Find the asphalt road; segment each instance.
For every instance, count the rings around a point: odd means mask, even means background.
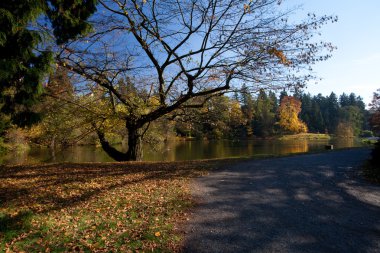
[[[200,201],[185,228],[185,252],[325,252],[380,252],[380,186],[369,184],[358,175],[358,168],[369,155],[370,149],[353,149],[347,150],[280,158],[248,161],[230,166],[218,171],[211,172],[208,176],[196,179],[193,185],[193,194]]]

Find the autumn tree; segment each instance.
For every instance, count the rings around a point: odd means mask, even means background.
[[[301,102],[297,99],[291,96],[284,96],[280,102],[279,111],[279,121],[278,123],[281,128],[286,132],[295,133],[302,133],[307,132],[307,127],[305,123],[300,120],[298,116],[301,111]]]
[[[92,117],[92,124],[105,151],[116,160],[140,160],[142,155],[141,151],[142,139],[151,122],[169,114],[175,114],[178,109],[200,107],[214,95],[238,89],[243,81],[249,85],[252,92],[264,88],[277,88],[296,84],[300,85],[311,76],[300,76],[295,73],[306,73],[298,70],[307,69],[315,62],[327,59],[333,47],[328,43],[311,43],[310,38],[315,35],[320,26],[336,19],[332,17],[310,15],[300,22],[288,21],[294,10],[281,10],[281,2],[277,0],[255,0],[251,1],[235,0],[197,0],[189,1],[167,0],[158,1],[142,0],[121,1],[117,0],[102,0],[98,11],[91,20],[94,28],[93,33],[78,40],[68,43],[62,48],[57,57],[58,63],[82,78],[83,83],[100,87],[104,98],[108,99],[109,113]],[[124,124],[128,137],[128,151],[124,153],[111,146],[106,137],[105,117],[112,115]],[[131,77],[137,92],[133,93],[123,93],[118,80]]]

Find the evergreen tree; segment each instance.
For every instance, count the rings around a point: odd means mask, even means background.
[[[241,109],[246,120],[246,135],[248,136],[252,136],[253,132],[253,128],[254,108],[254,101],[252,96],[250,92],[245,84],[243,84],[241,91],[241,102],[242,104]]]
[[[315,126],[312,123],[313,116],[312,113],[312,99],[310,93],[306,94],[303,93],[300,98],[301,103],[301,111],[299,116],[302,121],[307,125],[309,130],[312,132],[316,131],[315,130]]]
[[[261,137],[266,137],[272,135],[274,131],[273,126],[274,128],[275,120],[275,113],[273,109],[274,109],[275,105],[274,106],[274,101],[269,98],[266,93],[263,89],[261,89],[258,96],[256,101],[255,102],[255,116],[253,122],[253,124],[254,134]]]
[[[343,107],[351,105],[350,103],[350,99],[348,95],[344,93],[341,95],[340,95],[339,99],[339,103],[341,107]]]
[[[338,99],[335,93],[332,92],[327,99],[327,103],[328,117],[326,121],[327,122],[326,126],[328,131],[328,133],[333,133],[335,130],[337,126],[339,119],[339,106]]]
[[[10,115],[9,120],[21,126],[35,122],[38,118],[36,114],[30,109],[32,105],[36,103],[39,97],[42,93],[42,83],[53,61],[53,53],[49,47],[45,30],[40,29],[40,26],[36,25],[39,21],[44,20],[43,16],[50,20],[54,35],[57,43],[63,43],[89,30],[90,26],[87,20],[91,14],[95,12],[96,8],[97,0],[79,0],[75,1],[65,0],[44,0],[40,1],[30,0],[1,0],[0,5],[0,53],[1,57],[0,62],[0,112],[6,115]],[[42,27],[47,27],[50,25],[42,25]]]

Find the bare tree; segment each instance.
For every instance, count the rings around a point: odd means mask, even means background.
[[[144,132],[152,121],[186,107],[199,107],[212,96],[239,88],[243,82],[253,90],[264,88],[277,88],[297,85],[301,87],[310,76],[309,69],[314,62],[327,59],[334,47],[328,43],[321,42],[313,43],[312,38],[321,26],[329,22],[335,22],[336,18],[328,16],[318,17],[310,14],[304,21],[294,22],[288,21],[294,10],[284,10],[279,0],[193,0],[186,1],[173,0],[101,0],[99,9],[91,21],[95,30],[91,35],[67,44],[58,55],[58,62],[82,78],[87,86],[92,85],[102,89],[104,99],[109,99],[110,115],[124,122],[128,135],[128,151],[124,153],[115,149],[106,141],[104,123],[106,116],[102,115],[94,118],[93,124],[103,148],[110,156],[119,161],[130,160],[138,160],[142,158],[141,143]]]

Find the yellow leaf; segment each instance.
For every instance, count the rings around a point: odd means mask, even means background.
[[[161,236],[160,232],[156,232],[155,235],[157,237]]]

